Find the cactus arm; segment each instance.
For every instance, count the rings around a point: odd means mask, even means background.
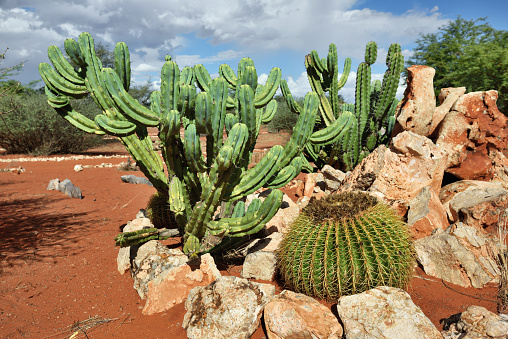
[[[307,71],[307,75],[313,92],[317,94],[319,98],[319,110],[324,121],[327,126],[331,124],[335,119],[333,112],[332,107],[321,85],[321,77],[316,68],[313,64],[310,55],[305,56],[305,64]]]
[[[230,66],[226,64],[222,64],[219,68],[219,73],[228,83],[229,87],[233,89],[236,88],[237,84],[237,78],[234,72]]]
[[[255,107],[258,108],[266,105],[272,99],[276,92],[279,87],[281,80],[281,72],[280,68],[274,67],[270,72],[266,82],[262,87],[262,90],[256,93],[255,102]],[[252,90],[255,90],[254,86]]]
[[[155,113],[160,119],[162,114],[161,92],[159,91],[153,91],[150,95],[150,107],[151,111]]]
[[[234,200],[252,193],[265,184],[270,178],[268,175],[272,172],[272,168],[276,165],[279,157],[283,151],[283,147],[279,145],[274,145],[268,152],[255,166],[245,172],[240,181],[233,189],[230,195],[230,199]]]
[[[73,109],[71,105],[68,97],[64,96],[56,96],[46,85],[45,92],[48,98],[48,104],[55,109],[58,114],[63,118],[70,122],[74,126],[88,133],[102,135],[106,133],[98,128],[94,121],[90,119]]]
[[[292,136],[291,137],[284,147],[284,152],[280,159],[279,168],[282,168],[288,165],[291,160],[302,152],[305,146],[308,141],[314,127],[317,112],[319,104],[318,96],[312,92],[306,94],[304,101],[304,106],[294,127]]]
[[[351,112],[345,112],[342,113],[336,121],[331,125],[323,129],[319,130],[315,132],[311,135],[309,140],[312,144],[317,145],[326,145],[334,143],[346,133],[346,132],[351,126],[353,122],[354,116]]]
[[[147,242],[151,240],[163,240],[171,238],[179,235],[179,231],[175,229],[166,229],[148,228],[135,231],[131,232],[119,233],[115,238],[115,245],[122,247],[127,247],[135,245],[139,245]]]
[[[182,85],[192,85],[194,82],[194,78],[195,76],[193,67],[186,66],[182,70],[180,74],[180,78],[179,83]]]
[[[276,114],[278,105],[276,100],[272,99],[268,104],[261,114],[261,122],[264,124],[268,123],[272,120],[275,115]]]
[[[212,166],[213,162],[217,155],[221,146],[222,146],[225,121],[226,108],[228,96],[228,87],[227,83],[224,79],[219,78],[212,80],[212,86],[213,92],[211,93],[213,100],[211,119],[211,132],[213,133],[207,135],[207,143],[206,147],[207,155],[207,167]]]
[[[244,216],[246,211],[245,210],[245,202],[241,201],[238,201],[234,207],[233,211],[231,215],[231,218],[240,218]]]
[[[388,112],[394,98],[397,90],[401,72],[403,67],[404,61],[402,54],[398,53],[391,56],[386,57],[391,60],[389,68],[385,73],[383,78],[382,87],[381,87],[378,101],[376,104],[374,115],[381,121],[385,118]]]
[[[210,234],[220,234],[225,232],[229,237],[239,237],[254,234],[261,230],[264,226],[276,213],[282,203],[283,193],[279,190],[275,189],[267,196],[259,208],[255,213],[249,213],[240,218],[224,218],[217,221],[212,221],[207,224],[207,228]]]
[[[196,83],[201,90],[201,91],[210,92],[210,88],[212,84],[212,79],[210,75],[204,66],[200,64],[198,64],[194,66],[194,72],[196,80]]]
[[[75,63],[81,67],[87,66],[86,65],[86,64],[84,56],[83,56],[81,51],[80,46],[74,39],[65,39],[64,46],[65,50],[70,59]]]
[[[358,68],[356,86],[356,103],[355,107],[356,111],[355,113],[359,120],[359,136],[362,136],[368,121],[370,110],[370,94],[371,72],[370,68],[366,62],[362,62]]]
[[[99,114],[94,119],[95,124],[102,130],[108,134],[120,137],[126,136],[131,134],[135,131],[137,127],[134,123],[127,121],[117,121],[110,119],[107,115]]]
[[[195,122],[198,133],[212,134],[212,125],[211,121],[212,117],[212,99],[209,93],[205,92],[201,92],[196,96],[195,109]]]
[[[129,51],[127,46],[124,42],[120,42],[116,44],[114,51],[115,59],[115,71],[119,76],[123,85],[123,88],[128,92],[130,85],[131,72],[130,63],[130,56]]]
[[[254,93],[250,85],[241,85],[238,92],[239,114],[239,121],[247,126],[248,132],[248,137],[247,142],[245,148],[247,151],[251,151],[255,145],[258,136],[257,119],[256,109],[254,105]],[[243,161],[247,161],[247,166],[250,159],[249,155],[247,160],[245,157]]]
[[[190,123],[186,128],[184,134],[185,141],[184,146],[185,156],[191,172],[195,172],[202,173],[206,171],[206,166],[205,161],[203,155],[201,151],[201,146],[199,136],[197,133],[195,123]]]
[[[302,157],[298,156],[292,160],[290,164],[278,172],[276,176],[272,177],[265,183],[264,187],[271,188],[279,188],[284,186],[301,172],[303,164]]]
[[[177,105],[179,100],[180,90],[179,84],[180,78],[180,72],[178,66],[175,62],[171,61],[167,61],[163,66],[161,72],[161,107],[162,115],[166,115],[173,109],[177,109]]]
[[[377,58],[377,44],[373,41],[372,41],[366,44],[365,61],[369,66],[375,63],[375,62]]]
[[[139,139],[135,133],[121,138],[121,140],[140,167],[140,168],[143,173],[150,181],[159,192],[167,192],[168,188],[168,180],[164,173],[162,168],[159,163],[155,161],[143,144]]]
[[[40,74],[42,78],[45,83],[53,92],[60,93],[66,96],[70,96],[77,99],[85,97],[88,93],[86,86],[76,84],[70,81],[63,77],[54,70],[49,64],[45,63],[40,63],[38,69]]]
[[[340,80],[339,78],[338,86],[339,90],[345,85],[348,79],[349,74],[351,69],[351,60],[350,58],[346,58],[344,64],[343,70]]]
[[[140,124],[147,126],[157,126],[159,123],[159,117],[130,96],[124,88],[121,80],[117,73],[113,70],[108,68],[102,70],[104,81],[109,93],[115,102],[117,107],[129,118]]]
[[[48,49],[48,57],[56,71],[64,78],[69,81],[77,85],[84,86],[85,84],[84,78],[81,76],[65,58],[59,48],[55,46],[49,46]]]
[[[97,127],[97,125],[91,120],[83,115],[72,108],[70,104],[66,105],[62,107],[55,107],[50,103],[59,115],[61,116],[74,126],[84,131],[84,132],[96,134],[101,135],[105,134],[105,132]]]
[[[182,181],[175,175],[171,180],[169,187],[169,206],[171,210],[174,214],[177,222],[178,227],[181,232],[183,231],[187,222],[187,217],[191,209],[189,197],[187,193],[183,187]]]
[[[237,90],[241,85],[247,85],[251,87],[254,92],[256,91],[258,84],[258,79],[257,72],[254,66],[250,65],[245,67],[241,73],[239,72],[239,83],[237,80],[237,87],[236,85]]]
[[[287,84],[286,80],[282,80],[280,84],[281,91],[285,99],[288,106],[292,112],[296,113],[300,113],[302,109],[299,104],[295,101],[291,93]]]
[[[233,114],[229,113],[227,113],[225,117],[225,127],[228,134],[229,134],[229,132],[234,125],[239,122],[237,116]]]

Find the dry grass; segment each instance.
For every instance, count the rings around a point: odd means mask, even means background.
[[[499,297],[498,308],[498,312],[504,314],[508,314],[508,247],[506,242],[508,235],[508,209],[506,209],[499,215],[498,230],[498,237],[500,241],[500,252],[498,256],[498,261],[501,269],[501,273],[498,299]]]

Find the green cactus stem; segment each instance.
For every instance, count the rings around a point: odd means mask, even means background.
[[[394,123],[394,113],[398,102],[395,96],[404,62],[399,44],[394,44],[390,46],[386,60],[387,69],[382,81],[371,81],[371,66],[377,59],[377,46],[375,42],[369,42],[366,47],[365,61],[360,64],[357,71],[355,97],[355,104],[339,103],[338,90],[344,86],[350,70],[351,62],[346,58],[342,78],[338,78],[337,50],[334,44],[330,44],[329,52],[326,59],[320,59],[316,51],[312,51],[305,59],[305,65],[312,90],[319,96],[320,102],[321,124],[316,124],[317,130],[311,139],[311,143],[307,146],[306,155],[319,169],[328,164],[347,171],[352,170],[365,157],[378,146],[389,142]],[[285,81],[281,81],[282,93],[291,109],[298,113],[301,109],[293,99]],[[352,113],[355,119],[350,120]]]
[[[89,133],[106,134],[118,137],[157,190],[156,198],[149,203],[148,209],[157,227],[171,228],[175,225],[165,217],[168,208],[177,224],[179,233],[183,238],[183,250],[191,257],[210,251],[220,251],[220,242],[210,247],[209,237],[228,240],[228,244],[236,243],[234,239],[251,235],[259,231],[273,216],[281,205],[282,194],[277,188],[282,187],[295,177],[306,163],[301,156],[311,136],[318,112],[319,100],[316,94],[310,93],[306,96],[299,120],[289,141],[284,147],[276,146],[253,168],[248,169],[261,124],[270,121],[278,107],[273,97],[281,81],[281,69],[273,67],[265,84],[259,84],[254,62],[247,57],[240,60],[236,74],[227,64],[219,67],[219,77],[213,79],[203,65],[181,68],[167,56],[161,71],[161,89],[151,94],[150,108],[145,107],[130,96],[128,92],[130,81],[130,60],[128,48],[123,42],[115,46],[115,69],[103,68],[95,52],[93,37],[85,31],[77,41],[68,38],[64,45],[69,58],[80,67],[76,72],[56,46],[49,46],[48,55],[54,67],[44,62],[38,67],[45,84],[49,103],[64,118],[78,128]],[[103,112],[92,121],[70,107],[69,99],[87,96],[91,96]],[[129,246],[164,237],[159,229],[117,235],[116,245]],[[255,204],[242,214],[241,198],[262,187],[273,188],[272,192],[263,203]],[[162,155],[155,151],[146,127],[158,127]],[[204,143],[200,138],[201,134],[207,135]],[[214,217],[218,209],[221,217]],[[231,210],[237,211],[229,216]],[[230,89],[235,95],[229,95]]]
[[[335,303],[340,296],[359,293],[377,286],[390,286],[404,288],[408,283],[413,271],[414,253],[413,245],[407,226],[391,207],[364,192],[349,192],[330,196],[309,203],[291,225],[280,246],[277,255],[277,264],[281,279],[289,289]]]

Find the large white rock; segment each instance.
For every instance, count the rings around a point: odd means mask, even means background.
[[[269,339],[302,338],[338,339],[342,337],[343,330],[338,320],[329,309],[311,297],[298,293],[293,292],[285,289],[264,307],[264,321],[268,338]]]
[[[447,154],[441,150],[429,139],[412,132],[404,131],[393,138],[390,148],[381,145],[362,161],[346,178],[340,188],[338,192],[357,190],[370,192],[380,196],[397,211],[400,216],[405,216],[411,208],[419,210],[410,213],[419,218],[412,218],[412,229],[416,238],[420,238],[431,234],[434,229],[438,228],[445,229],[448,225],[445,211],[442,207],[438,197],[445,169]],[[428,205],[423,207],[422,203]],[[426,211],[425,215],[420,213]]]
[[[160,276],[167,274],[167,272],[176,267],[180,267],[188,262],[188,257],[179,249],[169,249],[157,240],[151,240],[141,246],[138,250],[136,257],[133,261],[133,266],[131,270],[134,281],[134,287],[142,299],[145,299],[148,292],[148,283]]]
[[[439,233],[420,239],[415,242],[415,248],[418,262],[422,265],[426,274],[460,286],[480,288],[490,282],[498,282],[500,271],[495,259],[497,256],[497,248],[492,239],[487,237],[475,228],[459,222],[451,226],[443,232]]]
[[[166,270],[147,283],[146,303],[143,309],[142,313],[146,315],[150,315],[168,310],[176,305],[185,301],[189,293],[194,287],[201,286],[205,286],[212,282],[221,275],[215,264],[214,260],[210,254],[204,254],[197,260]]]
[[[442,338],[442,336],[432,323],[414,303],[406,292],[400,289],[391,287],[381,286],[362,293],[354,295],[341,297],[338,301],[337,307],[337,311],[344,327],[346,338],[351,339],[393,339],[397,338],[412,339],[419,339]]]
[[[188,338],[193,339],[200,339],[205,338],[209,339],[218,338],[230,339],[243,338],[250,338],[260,324],[260,320],[264,306],[272,299],[275,293],[274,285],[256,283],[232,276],[223,276],[206,286],[192,289],[185,303],[186,312],[182,326],[186,329]]]

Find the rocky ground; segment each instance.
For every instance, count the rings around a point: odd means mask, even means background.
[[[114,166],[127,160],[127,155],[117,143],[87,155],[103,154],[108,155],[119,154],[123,157],[86,159],[78,158],[55,161],[28,161],[17,156],[0,156],[0,203],[0,338],[68,338],[79,330],[77,338],[187,338],[186,332],[182,327],[185,311],[183,302],[162,313],[146,316],[141,313],[145,303],[133,287],[133,281],[128,274],[120,275],[117,269],[118,248],[114,246],[113,238],[129,220],[134,219],[139,210],[144,207],[155,189],[146,185],[125,183],[120,179],[121,175],[142,173],[120,171]],[[440,331],[443,327],[439,320],[464,311],[471,305],[482,306],[495,313],[497,305],[497,284],[488,284],[482,288],[464,288],[426,275],[421,268],[417,268],[407,290],[412,300]],[[49,181],[56,178],[69,180],[82,191],[83,199],[74,199],[56,190],[47,191]],[[240,276],[242,267],[231,263],[217,263],[222,276]],[[266,330],[260,325],[252,338],[266,337]],[[173,248],[179,248],[179,238],[163,242]],[[276,294],[284,289],[277,282],[257,281],[274,285]],[[285,188],[289,197],[296,201],[295,188]],[[265,147],[281,140],[263,140],[261,144]],[[77,172],[73,170],[76,165],[82,165],[84,170]],[[325,307],[331,308],[332,304],[321,302]],[[111,163],[113,167],[100,164]],[[301,174],[300,179],[305,180],[305,175]]]

